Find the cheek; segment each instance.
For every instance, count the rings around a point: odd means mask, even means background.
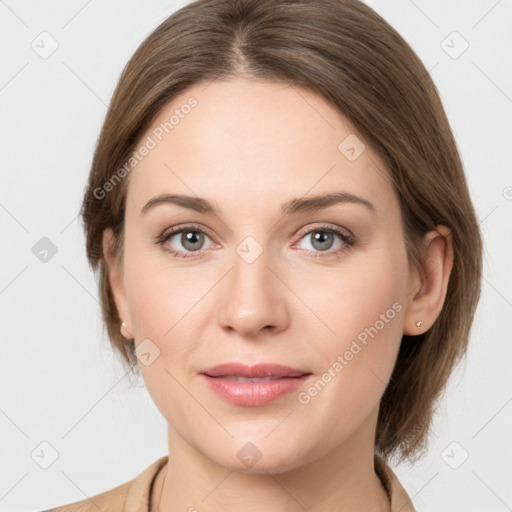
[[[192,326],[200,330],[201,326],[197,316],[198,308],[194,308],[204,291],[204,287],[195,283],[193,272],[188,273],[161,267],[162,257],[154,258],[146,250],[137,248],[131,251],[126,267],[131,270],[126,273],[125,284],[130,310],[136,346],[148,347],[150,362],[146,365],[142,356],[138,364],[144,383],[155,405],[170,424],[179,424],[187,415],[192,406],[189,396],[179,383],[184,383],[183,373],[186,369],[189,355],[196,347],[195,343],[199,338],[198,333],[191,330]]]
[[[352,267],[350,271],[331,281],[331,290],[337,289],[337,299],[331,295],[325,302],[325,306],[329,312],[328,320],[336,334],[335,343],[324,344],[325,366],[336,378],[332,391],[356,417],[363,413],[367,404],[368,410],[376,404],[389,381],[400,345],[403,331],[404,294],[406,279],[407,260],[404,251],[388,249],[384,251],[376,253],[360,266]]]
[[[401,331],[401,312],[404,308],[402,295],[401,291],[404,285],[402,280],[396,274],[393,268],[364,268],[359,274],[358,274],[344,280],[343,293],[343,304],[341,313],[339,317],[340,329],[343,329],[342,339],[346,340],[347,338],[359,340],[363,345],[371,339],[382,339],[382,349],[384,350],[390,344],[383,341],[396,338],[395,334]]]
[[[160,247],[145,247],[140,241],[127,239],[125,286],[132,320],[135,337],[137,341],[148,338],[154,341],[159,346],[172,337],[174,341],[179,343],[180,337],[176,337],[176,330],[183,329],[182,324],[186,324],[193,307],[204,293],[204,288],[194,274],[194,268],[172,268],[173,264]]]

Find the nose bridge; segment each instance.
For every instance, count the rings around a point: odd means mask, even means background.
[[[219,313],[219,320],[222,326],[234,329],[245,335],[253,335],[265,327],[271,327],[275,330],[283,329],[288,320],[287,307],[283,286],[270,269],[275,266],[270,249],[266,248],[254,236],[246,236],[235,248],[232,258],[232,268],[227,277],[223,290],[223,296],[220,302]]]

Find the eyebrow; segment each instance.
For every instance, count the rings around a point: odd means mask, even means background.
[[[314,196],[306,198],[295,198],[283,204],[281,208],[282,215],[294,214],[305,212],[314,212],[336,204],[358,204],[366,207],[374,214],[376,214],[376,208],[372,203],[365,199],[351,193],[345,192],[338,192],[327,194]],[[150,199],[141,210],[141,214],[145,214],[150,210],[159,205],[166,204],[172,204],[208,215],[222,216],[221,210],[215,202],[210,202],[203,198],[177,194],[161,194]]]

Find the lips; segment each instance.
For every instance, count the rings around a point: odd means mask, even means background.
[[[248,366],[241,363],[226,363],[202,370],[201,373],[212,377],[241,377],[246,379],[255,378],[261,379],[266,378],[277,379],[287,377],[300,377],[311,372],[308,371],[276,364],[260,364],[252,366]]]
[[[236,405],[248,407],[260,407],[271,403],[286,394],[296,391],[312,374],[304,370],[275,364],[260,364],[253,366],[249,366],[239,363],[227,363],[202,370],[201,375],[211,389],[224,399]]]

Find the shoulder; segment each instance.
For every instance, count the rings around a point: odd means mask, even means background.
[[[153,482],[160,469],[166,464],[168,457],[164,456],[153,463],[133,479],[128,482],[106,491],[85,499],[44,511],[45,512],[98,512],[99,509],[103,512],[147,512],[149,508],[149,498]]]
[[[127,497],[131,482],[128,482],[124,484],[86,499],[50,509],[43,512],[89,512],[101,510],[103,512],[119,512],[124,511]]]

